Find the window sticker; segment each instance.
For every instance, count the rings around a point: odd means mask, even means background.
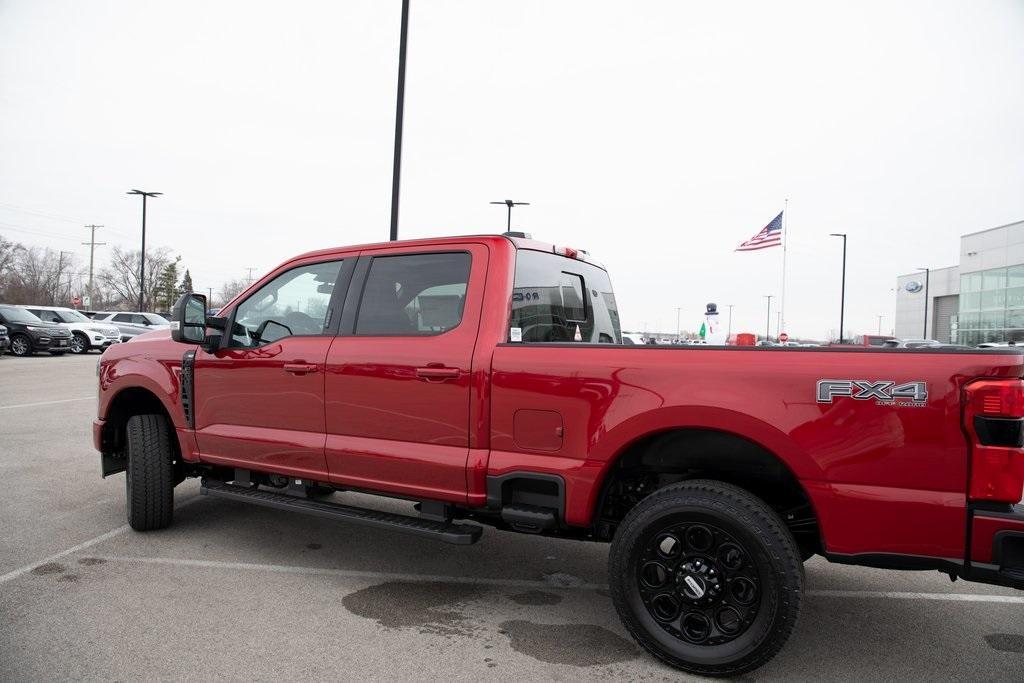
[[[522,341],[522,329],[519,327],[510,327],[510,341],[518,343]]]

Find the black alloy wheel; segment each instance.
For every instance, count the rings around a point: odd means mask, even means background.
[[[803,579],[803,567],[795,540],[777,514],[751,493],[720,481],[694,480],[668,486],[648,496],[629,512],[616,532],[609,558],[609,581],[614,603],[625,626],[643,647],[667,664],[691,673],[708,676],[731,676],[749,672],[767,662],[782,648],[794,627],[799,610]]]

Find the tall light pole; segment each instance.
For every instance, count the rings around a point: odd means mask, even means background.
[[[508,207],[507,230],[511,232],[511,214],[513,206],[528,205],[530,204],[527,202],[517,202],[510,199],[506,199],[502,201],[493,201],[489,203],[493,205],[504,205]]]
[[[926,278],[924,293],[924,321],[922,339],[929,339],[928,330],[928,320],[929,298],[929,292],[930,268],[919,268],[916,270],[925,272]]]
[[[398,224],[402,139],[407,46],[408,28],[409,0],[402,0],[401,21],[396,110],[393,168],[393,177],[390,230],[390,241],[398,240]]]
[[[142,198],[142,233],[140,259],[140,274],[139,297],[138,308],[140,312],[145,312],[145,306],[144,295],[145,289],[145,251],[146,229],[146,207],[148,198],[162,195],[162,192],[147,192],[134,189],[126,193],[132,195],[140,195]]]
[[[731,325],[733,304],[728,304],[727,306],[729,310],[728,322],[727,335],[727,343],[731,336]]]
[[[681,307],[676,307],[677,315],[677,327],[676,340],[679,341],[680,337],[680,315]]]
[[[839,331],[839,342],[841,345],[844,341],[844,325],[845,301],[846,258],[847,233],[833,233],[829,236],[841,237],[843,241],[841,292],[840,326]]]
[[[774,295],[762,295],[767,301],[767,310],[766,329],[766,333],[765,340],[770,342],[770,331],[771,309],[771,301]]]
[[[877,314],[878,322],[878,335],[881,336],[882,332],[882,321],[885,316],[883,315],[885,314],[879,314],[878,316]]]

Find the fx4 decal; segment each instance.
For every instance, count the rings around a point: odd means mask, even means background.
[[[817,403],[832,403],[835,397],[850,397],[856,400],[874,400],[879,403],[893,404],[899,401],[906,401],[912,404],[922,404],[928,400],[927,382],[910,382],[897,385],[894,381],[845,380],[827,379],[822,379],[817,382]]]

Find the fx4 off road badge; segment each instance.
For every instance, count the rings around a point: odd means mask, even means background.
[[[823,379],[817,382],[817,403],[832,403],[835,397],[848,397],[861,401],[874,401],[879,404],[888,405],[924,405],[928,400],[927,382],[910,382],[897,385],[895,381],[844,380]]]

